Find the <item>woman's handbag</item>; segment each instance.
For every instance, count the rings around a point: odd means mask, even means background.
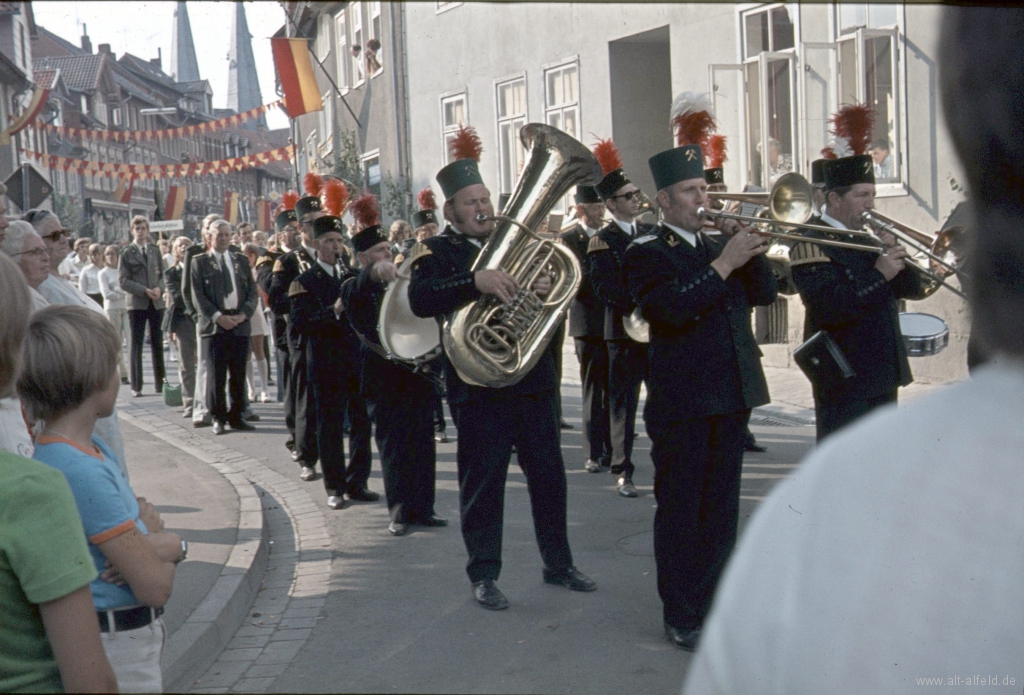
[[[175,407],[183,405],[182,393],[182,389],[181,385],[173,386],[165,380],[162,390],[164,403],[166,406]]]

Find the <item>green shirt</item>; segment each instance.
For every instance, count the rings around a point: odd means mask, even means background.
[[[0,692],[61,691],[62,686],[55,659],[46,636],[38,605],[61,598],[90,583],[98,575],[88,551],[85,535],[72,494],[62,474],[56,470],[38,462],[0,451]]]

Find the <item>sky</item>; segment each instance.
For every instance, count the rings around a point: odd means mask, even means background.
[[[173,18],[176,2],[33,2],[33,8],[36,24],[79,46],[83,23],[87,28],[94,52],[99,44],[108,43],[118,58],[127,52],[144,59],[156,58],[160,47],[164,72],[169,72]],[[188,2],[187,5],[201,78],[210,80],[215,108],[226,108],[228,80],[228,55],[235,2]],[[269,39],[284,23],[285,15],[277,1],[245,2],[246,13],[256,64],[263,103],[276,102],[274,68]],[[272,129],[288,127],[287,117],[278,108],[267,112],[268,126]]]

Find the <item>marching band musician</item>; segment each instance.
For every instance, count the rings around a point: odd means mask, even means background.
[[[362,270],[343,284],[342,293],[348,319],[361,343],[361,395],[368,401],[370,417],[374,424],[390,518],[389,532],[396,537],[405,535],[409,524],[437,527],[447,526],[447,520],[434,513],[435,473],[435,450],[433,412],[430,406],[435,393],[434,385],[428,377],[389,359],[381,346],[378,328],[381,306],[389,283],[396,278],[397,269],[391,258],[390,243],[379,222],[376,198],[367,193],[352,204],[352,212],[363,228],[351,238]]]
[[[306,482],[316,478],[315,466],[319,456],[317,442],[315,400],[312,395],[308,380],[306,339],[294,328],[289,318],[287,337],[290,369],[290,388],[286,395],[286,418],[294,422],[294,432],[292,444],[292,459],[300,465],[300,478]],[[298,276],[314,266],[317,257],[314,245],[313,221],[323,215],[319,194],[323,185],[321,177],[313,173],[307,173],[303,183],[307,195],[296,201],[294,211],[301,235],[295,248],[281,256],[274,264],[269,295],[271,309],[276,315],[291,316],[289,290]]]
[[[890,235],[880,231],[879,236],[889,249],[880,254],[800,241],[791,251],[790,260],[794,282],[806,307],[805,340],[825,329],[840,349],[855,374],[841,382],[813,383],[818,441],[874,409],[897,401],[897,389],[913,381],[899,325],[897,299],[923,297],[919,275],[906,266],[907,251]],[[848,140],[854,155],[823,161],[822,169],[827,200],[825,213],[809,222],[836,228],[836,235],[803,229],[804,236],[858,242],[857,238],[841,232],[862,228],[861,214],[874,208],[875,180],[871,156],[862,152],[870,135],[857,125],[870,122],[870,106],[851,105],[842,107],[833,120],[837,135]]]
[[[577,224],[560,235],[561,240],[577,257],[583,270],[583,276],[579,291],[570,307],[569,318],[569,335],[574,338],[576,353],[580,366],[582,393],[583,452],[588,471],[596,472],[610,467],[612,454],[609,424],[608,399],[608,354],[604,339],[605,306],[596,295],[590,277],[589,267],[586,262],[588,245],[602,227],[605,206],[595,188],[586,185],[576,187],[575,196]]]
[[[371,423],[367,417],[358,417],[360,409],[352,409],[349,440],[350,462],[346,468],[344,445],[345,416],[350,398],[359,392],[358,341],[344,313],[341,291],[342,283],[351,273],[342,257],[346,227],[338,216],[320,214],[311,225],[318,258],[292,282],[288,293],[291,304],[290,330],[303,338],[310,380],[309,388],[314,402],[316,438],[330,509],[340,510],[345,506],[345,493],[351,498],[370,502],[380,497],[367,489],[371,463]],[[331,211],[339,211],[344,204],[342,199],[337,205],[329,205]]]
[[[639,496],[632,480],[634,466],[631,459],[635,433],[635,421],[642,381],[648,378],[647,346],[632,339],[625,332],[622,319],[633,311],[635,305],[625,278],[623,265],[626,248],[635,239],[647,234],[651,228],[637,219],[641,204],[641,190],[631,182],[624,172],[618,152],[611,140],[603,140],[596,145],[593,152],[601,165],[605,177],[594,187],[612,217],[611,221],[589,240],[587,255],[588,275],[596,296],[604,305],[604,335],[608,358],[608,389],[611,448],[610,470],[613,475],[621,475],[617,482],[618,494],[634,499]],[[589,472],[600,472],[600,468],[591,461],[586,465]]]
[[[650,377],[644,417],[652,445],[657,507],[654,524],[655,555],[666,637],[682,649],[694,650],[719,577],[735,543],[738,523],[740,479],[746,426],[752,408],[769,402],[767,385],[749,319],[749,307],[769,304],[776,299],[777,285],[769,264],[762,256],[767,249],[764,237],[729,221],[721,223],[724,232],[735,232],[725,241],[702,234],[703,220],[696,210],[708,205],[701,147],[686,145],[659,153],[649,160],[664,220],[651,234],[636,240],[626,251],[625,264],[629,285],[645,319],[650,322]]]
[[[513,446],[517,447],[519,464],[525,473],[537,540],[544,563],[543,581],[578,591],[593,591],[597,584],[574,567],[566,529],[567,484],[560,447],[555,368],[550,350],[545,350],[538,364],[516,385],[500,389],[469,385],[460,378],[446,355],[445,371],[449,402],[459,434],[457,453],[462,535],[469,555],[467,569],[475,600],[485,609],[502,610],[509,604],[495,584],[500,574],[505,480]],[[446,199],[443,212],[449,223],[442,234],[423,242],[429,251],[413,266],[408,300],[416,316],[440,318],[489,294],[508,304],[519,290],[515,277],[496,269],[469,270],[494,226],[492,221],[477,218],[495,215],[489,192],[480,175],[477,160],[481,151],[479,138],[472,129],[462,127],[451,143],[453,161],[436,175]],[[551,288],[550,276],[541,275],[529,289],[544,297]]]
[[[298,197],[297,193],[289,192],[283,195],[282,209],[276,214],[274,222],[278,237],[278,251],[267,251],[267,257],[271,259],[268,272],[267,263],[260,262],[257,271],[257,283],[265,296],[265,304],[271,309],[273,337],[277,356],[279,391],[285,404],[285,422],[289,433],[288,448],[293,450],[295,437],[295,400],[292,391],[291,369],[288,348],[288,313],[276,311],[271,300],[274,272],[280,258],[293,250],[298,245],[299,229],[294,207]]]
[[[420,209],[412,215],[413,238],[419,243],[438,235],[438,224],[436,200],[432,190],[428,185],[417,194],[417,202]],[[435,381],[435,394],[432,400],[434,415],[435,441],[441,443],[447,443],[446,422],[443,407],[443,385]],[[398,255],[395,260],[395,265],[400,265],[405,260],[403,255]]]

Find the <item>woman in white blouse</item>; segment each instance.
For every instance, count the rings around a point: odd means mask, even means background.
[[[100,244],[93,244],[89,247],[88,254],[90,263],[83,268],[79,276],[78,286],[80,290],[95,301],[102,307],[105,302],[99,285],[98,274],[104,267],[104,262],[103,255],[104,247]]]
[[[119,342],[123,345],[127,322],[126,293],[121,289],[118,279],[119,249],[116,245],[111,245],[104,248],[103,255],[107,265],[97,273],[97,280],[103,300],[104,311],[116,330]],[[119,373],[123,384],[128,383],[128,373],[122,352],[119,361]]]

